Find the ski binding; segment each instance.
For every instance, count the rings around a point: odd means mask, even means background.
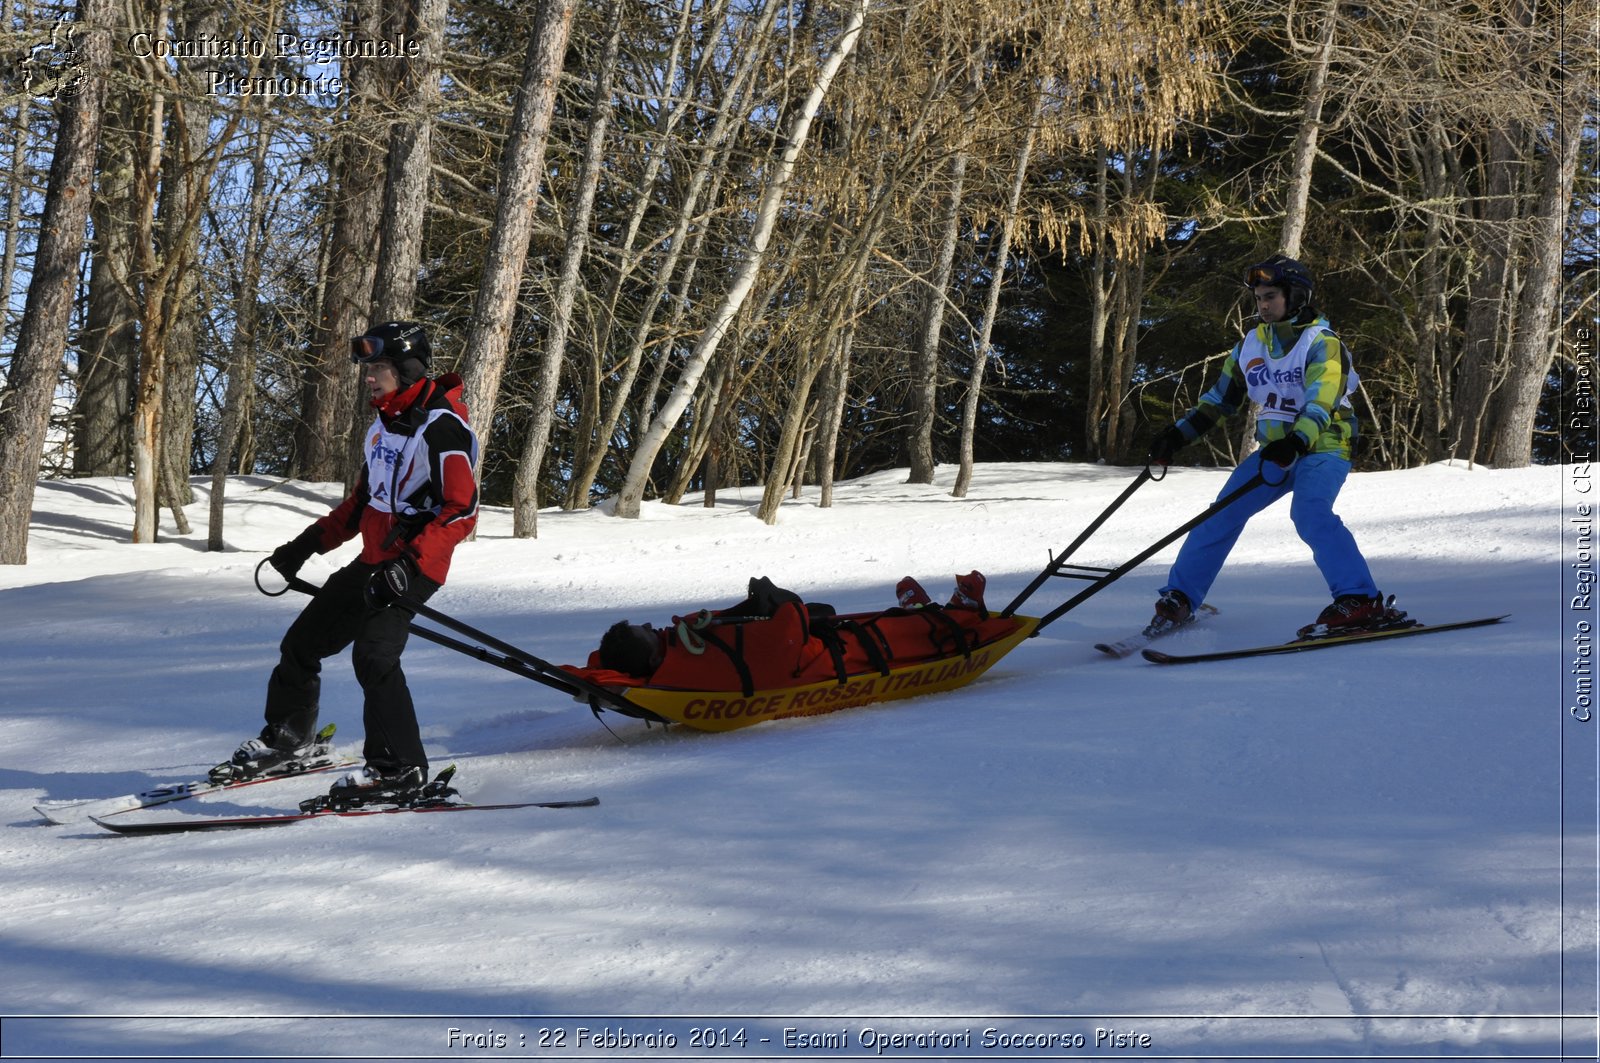
[[[1202,604],[1188,619],[1176,622],[1157,616],[1139,633],[1112,643],[1096,643],[1095,648],[1101,652],[1116,658],[1125,658],[1149,645],[1152,641],[1188,627],[1200,620],[1215,616],[1219,610],[1208,604]]]

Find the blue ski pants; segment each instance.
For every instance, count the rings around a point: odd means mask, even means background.
[[[1163,590],[1180,590],[1196,608],[1202,603],[1249,519],[1288,493],[1292,496],[1290,516],[1299,537],[1308,545],[1334,599],[1351,593],[1371,597],[1378,593],[1367,564],[1351,533],[1333,510],[1333,504],[1350,471],[1351,463],[1336,453],[1314,453],[1302,457],[1285,471],[1252,455],[1232,472],[1218,499],[1238,489],[1264,467],[1266,484],[1259,485],[1193,529],[1184,541]]]

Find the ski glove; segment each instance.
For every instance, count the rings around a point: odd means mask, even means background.
[[[321,542],[321,530],[314,525],[309,527],[294,539],[277,548],[268,559],[270,565],[287,580],[295,579],[299,571],[312,555],[316,553]]]
[[[397,601],[408,596],[417,571],[414,564],[409,558],[403,556],[383,562],[370,576],[365,589],[365,597],[370,606],[380,609],[389,607]]]
[[[1149,454],[1150,460],[1162,465],[1168,465],[1176,451],[1186,444],[1187,439],[1177,425],[1173,424],[1157,434],[1152,443]]]
[[[1262,460],[1271,462],[1285,469],[1309,451],[1309,443],[1297,432],[1291,431],[1281,438],[1270,441],[1261,447]]]

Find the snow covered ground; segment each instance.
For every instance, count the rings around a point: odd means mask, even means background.
[[[4,1057],[719,1058],[1595,1058],[1595,725],[1575,719],[1572,662],[1595,615],[1572,605],[1572,526],[1585,519],[1574,469],[1437,467],[1352,476],[1340,504],[1385,590],[1424,622],[1511,613],[1503,625],[1378,645],[1178,668],[1101,658],[1091,647],[1142,625],[1172,548],[1064,617],[965,690],[713,736],[605,718],[538,685],[416,639],[405,659],[435,766],[456,762],[464,795],[480,801],[599,795],[599,808],[328,820],[277,830],[130,838],[41,822],[35,802],[127,792],[198,775],[254,731],[278,639],[304,598],[263,598],[250,577],[260,558],[338,500],[336,487],[243,478],[230,482],[226,553],[206,553],[204,481],[191,536],[131,546],[131,485],[109,478],[40,484],[27,567],[0,568],[0,1007]],[[614,619],[652,620],[737,600],[757,573],[846,611],[886,607],[905,573],[945,595],[954,572],[985,571],[991,607],[1003,605],[1127,485],[1135,470],[1087,465],[981,466],[968,499],[949,498],[950,467],[933,487],[906,486],[903,469],[842,485],[826,511],[808,490],[769,528],[752,515],[760,492],[722,491],[718,507],[648,505],[637,522],[596,513],[542,513],[538,540],[513,540],[507,512],[488,511],[434,606],[551,660],[580,662]],[[1254,520],[1212,595],[1222,615],[1167,641],[1179,652],[1280,641],[1318,612],[1327,594],[1282,505]],[[1182,469],[1139,490],[1077,557],[1115,566],[1206,506],[1223,473]],[[322,716],[359,747],[359,692],[344,660],[328,667]],[[1052,580],[1024,612],[1044,612],[1083,586]],[[353,554],[351,545],[305,570],[316,582]]]

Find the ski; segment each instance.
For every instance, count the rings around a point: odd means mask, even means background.
[[[207,794],[235,790],[307,775],[337,770],[355,765],[357,760],[349,756],[324,753],[280,766],[286,769],[251,778],[224,782],[197,780],[169,784],[136,793],[105,798],[42,803],[33,808],[51,824],[69,825],[89,819],[166,804]]]
[[[1200,620],[1216,615],[1219,611],[1211,605],[1203,604],[1187,620],[1179,622],[1168,621],[1163,618],[1156,618],[1139,633],[1116,642],[1095,644],[1095,648],[1101,652],[1116,658],[1125,658],[1144,648],[1156,639],[1186,628]]]
[[[558,809],[598,806],[599,797],[494,804],[444,803],[409,806],[367,807],[342,810],[328,808],[317,811],[230,817],[191,816],[178,819],[151,821],[120,821],[111,817],[90,817],[98,826],[121,835],[147,835],[282,826],[330,817],[348,818],[411,813],[490,811],[536,808]]]
[[[1421,624],[1341,635],[1333,635],[1249,648],[1193,654],[1171,654],[1145,648],[1141,654],[1148,661],[1158,664],[1181,664],[1244,658],[1298,652],[1335,646],[1348,645],[1483,626],[1503,621],[1509,614],[1434,625]]]

